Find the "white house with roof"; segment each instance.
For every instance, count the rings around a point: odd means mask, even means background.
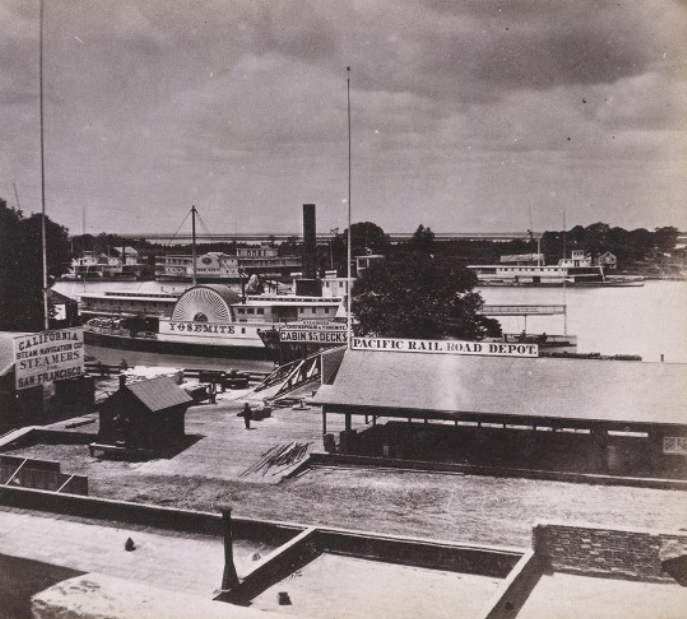
[[[609,269],[612,270],[617,269],[617,263],[618,263],[616,255],[609,251],[605,251],[604,253],[600,254],[597,260],[599,265],[605,269]]]

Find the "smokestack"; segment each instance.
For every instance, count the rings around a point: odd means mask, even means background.
[[[302,277],[305,279],[315,279],[317,275],[316,246],[316,223],[315,204],[303,204],[303,241],[302,268],[303,272]]]

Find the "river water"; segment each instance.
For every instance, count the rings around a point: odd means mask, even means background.
[[[498,305],[531,304],[566,305],[566,315],[527,317],[527,331],[534,333],[562,334],[567,327],[567,334],[578,336],[578,352],[598,352],[605,355],[620,354],[640,355],[644,361],[661,361],[661,354],[666,362],[687,364],[687,281],[647,281],[643,287],[576,288],[500,287],[487,287],[478,289],[487,304]],[[148,291],[184,291],[184,284],[161,284],[157,282],[87,282],[85,289],[90,292],[109,290]],[[84,284],[79,282],[60,282],[54,287],[61,293],[74,297],[84,291]],[[519,333],[525,326],[524,317],[500,317],[504,331]]]
[[[646,281],[643,287],[559,288],[490,287],[478,289],[487,304],[560,304],[566,306],[566,316],[540,316],[527,318],[527,332],[562,333],[567,324],[567,334],[578,336],[578,352],[599,352],[603,354],[629,354],[640,355],[644,361],[660,361],[663,354],[665,362],[687,363],[687,281]],[[524,318],[520,317],[499,318],[504,329],[509,332],[520,332],[524,327]]]

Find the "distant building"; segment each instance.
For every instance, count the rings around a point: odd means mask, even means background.
[[[598,257],[598,265],[606,269],[612,270],[617,269],[617,258],[614,254],[609,251],[606,251]]]
[[[385,255],[375,254],[367,254],[355,257],[356,269],[356,273],[359,278],[364,271],[368,268],[374,263],[380,262],[385,259]]]
[[[196,256],[196,276],[199,281],[239,281],[240,275],[237,257],[221,252],[210,252]],[[188,255],[169,254],[156,257],[156,280],[193,280],[193,255]]]
[[[74,300],[52,289],[48,289],[48,299],[54,311],[54,315],[49,318],[49,328],[56,329],[76,326],[79,324],[78,303]]]
[[[113,249],[113,253],[115,254],[119,264],[124,265],[135,265],[139,264],[140,260],[139,261],[140,256],[138,251],[134,248],[129,246],[125,246],[120,249]]]
[[[226,281],[238,282],[243,278],[255,274],[265,277],[281,277],[289,275],[294,269],[299,269],[302,263],[300,256],[278,256],[278,249],[265,245],[258,247],[248,247],[238,248],[236,256],[220,252],[210,252],[199,255],[196,259],[196,276],[199,282]],[[168,254],[156,257],[156,279],[185,281],[193,279],[193,259],[191,255]]]
[[[375,255],[371,254],[358,256],[354,258],[354,270],[350,280],[346,277],[338,277],[335,270],[325,271],[325,276],[320,280],[321,284],[321,296],[327,298],[345,298],[356,278],[361,276],[363,272],[373,264],[386,258],[384,255]],[[300,273],[295,273],[296,277],[300,276]]]
[[[563,257],[559,262],[558,265],[562,267],[582,267],[584,268],[592,266],[590,258],[583,249],[573,249],[570,258]]]
[[[349,279],[345,277],[337,277],[336,271],[330,271],[325,273],[325,277],[321,280],[322,292],[322,297],[327,298],[345,298],[349,291]],[[356,281],[352,277],[350,281]]]
[[[130,247],[124,247],[119,250],[114,250],[109,254],[84,251],[82,255],[73,259],[70,270],[66,278],[79,280],[90,279],[136,279],[151,275],[148,265],[140,262],[138,251]]]
[[[286,276],[294,271],[302,268],[302,256],[279,256],[278,249],[265,244],[258,247],[241,247],[237,248],[237,256],[239,268],[249,274],[256,274],[266,277],[281,277]]]

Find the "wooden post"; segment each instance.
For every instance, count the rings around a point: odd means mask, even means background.
[[[232,510],[229,506],[221,509],[223,523],[224,545],[225,562],[222,581],[222,590],[229,590],[235,587],[240,583],[234,563],[233,554],[233,531],[231,515]]]

